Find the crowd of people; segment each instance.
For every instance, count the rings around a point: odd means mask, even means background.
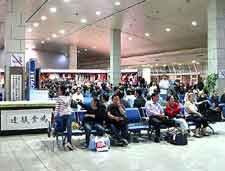
[[[87,110],[83,121],[83,125],[86,136],[86,146],[87,148],[90,140],[91,131],[95,128],[97,135],[104,136],[106,128],[111,130],[112,137],[124,144],[128,145],[130,138],[128,132],[128,120],[125,114],[125,108],[138,108],[142,117],[145,121],[154,126],[155,134],[154,142],[160,142],[160,129],[162,124],[171,127],[177,127],[184,133],[198,138],[209,135],[206,130],[209,123],[208,115],[213,118],[221,118],[223,115],[225,100],[225,92],[220,98],[216,90],[211,97],[204,88],[204,84],[201,80],[195,85],[191,86],[185,85],[178,81],[170,81],[167,76],[163,76],[162,80],[158,83],[153,80],[148,86],[142,77],[140,78],[136,85],[133,85],[128,82],[115,87],[106,82],[90,82],[79,85],[69,82],[59,82],[52,84],[54,93],[53,97],[57,97],[56,104],[55,115],[59,115],[63,117],[64,127],[69,132],[65,146],[71,150],[75,149],[73,148],[71,140],[72,132],[70,115],[72,111],[83,109]],[[189,127],[187,122],[195,122],[196,128],[193,133]],[[91,99],[91,103],[85,102],[85,97]]]

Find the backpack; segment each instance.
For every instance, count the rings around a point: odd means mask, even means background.
[[[88,149],[94,151],[101,152],[105,152],[109,150],[110,148],[110,140],[108,136],[92,136],[90,139]]]
[[[167,133],[166,138],[167,142],[168,142],[174,145],[187,145],[188,143],[187,134],[181,132],[180,130],[174,129],[175,130],[169,131]]]

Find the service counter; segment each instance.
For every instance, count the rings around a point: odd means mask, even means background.
[[[36,130],[42,130],[48,128],[48,121],[50,121],[56,102],[55,101],[51,101],[45,100],[47,101],[18,101],[14,102],[8,101],[4,102],[0,102],[0,135],[2,135],[6,133],[15,134],[23,132],[28,131],[31,133]]]

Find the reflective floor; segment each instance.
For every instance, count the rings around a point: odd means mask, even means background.
[[[122,171],[225,171],[225,122],[221,123],[213,124],[213,126],[218,134],[198,139],[190,137],[188,146],[176,146],[163,142],[156,144],[152,142],[138,143],[133,143],[124,148],[116,147],[111,148],[109,152],[99,153],[89,151],[80,149],[72,152],[66,152],[56,148],[54,152],[52,152],[52,139],[50,139],[45,135],[26,135],[20,136],[0,137],[0,171],[44,171],[48,170],[63,171],[117,171],[115,170]],[[74,139],[75,144],[80,142],[83,137]]]

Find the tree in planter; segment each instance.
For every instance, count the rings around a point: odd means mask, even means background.
[[[204,88],[204,91],[205,89],[208,93],[209,91],[209,94],[212,94],[215,89],[218,78],[218,74],[212,73],[213,74],[209,74],[207,77],[206,84]]]

